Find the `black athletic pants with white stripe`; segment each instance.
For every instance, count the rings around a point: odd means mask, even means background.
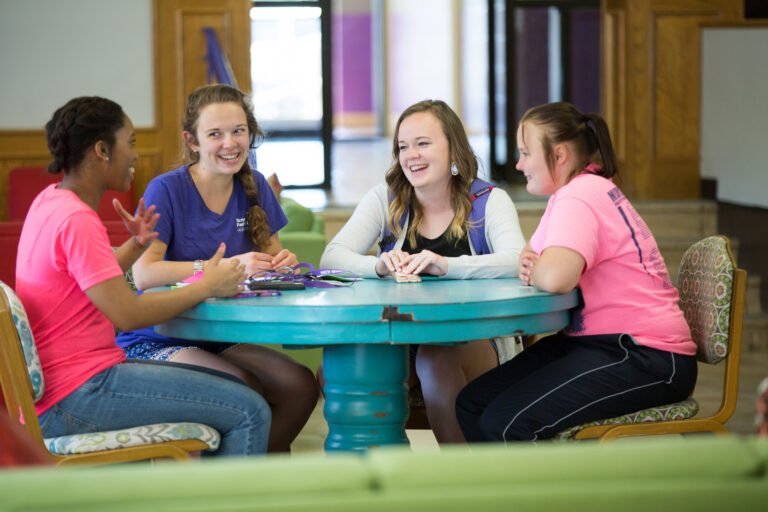
[[[562,430],[591,421],[614,417],[651,407],[685,400],[692,393],[697,377],[696,358],[637,345],[630,335],[622,334],[571,337],[558,333],[542,339],[509,361],[472,381],[460,392],[456,404],[458,421],[468,442],[533,441],[550,438]]]

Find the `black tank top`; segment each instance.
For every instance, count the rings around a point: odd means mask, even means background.
[[[415,246],[411,246],[406,235],[402,250],[411,254],[415,254],[424,250],[428,250],[445,257],[455,257],[465,255],[471,255],[471,251],[467,232],[461,239],[455,240],[448,240],[448,229],[438,237],[434,239],[425,238],[416,232],[416,242]]]

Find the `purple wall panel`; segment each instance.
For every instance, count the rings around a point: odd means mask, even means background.
[[[600,86],[600,10],[594,10],[574,10],[571,14],[571,42],[572,54],[570,82],[571,86],[570,95],[571,101],[584,112],[600,112],[599,94]]]
[[[350,112],[371,112],[373,108],[372,85],[372,56],[371,15],[364,13],[357,14],[341,14],[333,16],[333,60],[332,64],[334,81],[333,102],[335,113]]]
[[[521,29],[515,35],[514,48],[517,65],[514,88],[515,92],[515,109],[516,115],[511,128],[516,129],[517,122],[527,109],[549,101],[549,70],[548,66],[549,52],[549,16],[547,8],[517,8],[514,16],[519,20]]]

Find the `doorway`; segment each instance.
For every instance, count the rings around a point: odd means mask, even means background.
[[[315,187],[330,188],[332,111],[331,106],[330,37],[330,0],[261,1],[254,1],[250,11],[251,25],[251,76],[255,116],[266,133],[266,141],[257,151],[257,169],[267,176],[276,172],[284,188],[303,187]]]

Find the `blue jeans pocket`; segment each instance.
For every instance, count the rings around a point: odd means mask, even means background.
[[[40,417],[41,430],[44,437],[56,437],[65,435],[85,433],[99,431],[96,426],[69,413],[64,408],[57,404],[53,406]]]
[[[52,437],[71,434],[94,432],[99,430],[98,426],[79,417],[74,411],[82,410],[84,403],[88,401],[91,395],[97,393],[108,380],[112,367],[95,375],[70,394],[49,409],[38,418],[44,437]]]

